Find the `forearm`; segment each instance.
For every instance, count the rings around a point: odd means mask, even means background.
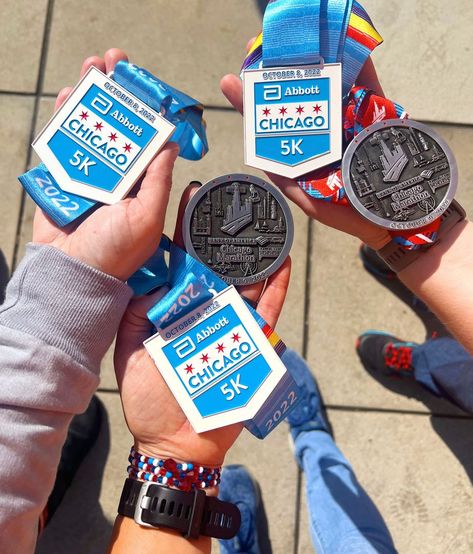
[[[53,484],[62,447],[72,415],[85,410],[99,381],[98,377],[101,358],[110,345],[131,294],[127,286],[115,279],[76,261],[52,247],[28,246],[28,252],[9,284],[5,301],[0,310],[0,550],[2,554],[32,552],[36,540],[39,515],[44,507]]]
[[[211,538],[202,536],[194,540],[185,539],[178,531],[142,527],[136,524],[134,520],[130,518],[118,516],[116,519],[112,535],[109,552],[111,554],[128,554],[131,552],[138,552],[141,554],[154,554],[158,552],[166,552],[184,554],[205,554],[211,552]]]
[[[463,345],[467,349],[473,354],[473,223],[465,222],[455,226],[439,243],[431,248],[398,275],[402,282],[413,292],[422,299]]]

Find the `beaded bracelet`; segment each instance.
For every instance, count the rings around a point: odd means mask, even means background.
[[[148,457],[139,453],[132,447],[130,453],[128,460],[130,464],[127,469],[130,477],[141,480],[155,482],[162,485],[187,491],[197,488],[203,489],[209,487],[216,486],[220,483],[221,467],[213,468],[208,468],[188,462],[177,462],[170,458],[165,460]]]

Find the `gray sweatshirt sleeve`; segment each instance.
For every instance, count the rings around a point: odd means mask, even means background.
[[[7,287],[5,302],[0,308],[0,553],[5,554],[33,553],[37,537],[38,517],[45,505],[53,485],[61,451],[72,416],[85,410],[98,384],[101,359],[111,344],[132,293],[128,286],[114,278],[71,258],[53,247],[29,244],[26,254]]]

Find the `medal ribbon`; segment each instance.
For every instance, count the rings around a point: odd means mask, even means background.
[[[167,238],[163,237],[158,251],[128,282],[136,293],[144,294],[164,284],[171,289],[147,313],[148,318],[158,330],[168,327],[206,302],[230,286],[207,267],[192,257]],[[262,408],[255,417],[245,425],[250,432],[259,438],[263,438],[268,434],[269,430],[266,425],[269,417],[288,399],[292,390],[300,399],[300,391],[290,373],[286,372]],[[287,348],[277,334],[253,308],[247,303],[248,309],[251,315],[256,321],[278,356],[281,357]],[[170,252],[168,269],[164,260],[165,251]],[[139,283],[139,288],[135,289],[135,283]]]
[[[367,13],[358,2],[350,0],[274,0],[268,4],[263,21],[263,31],[256,39],[243,63],[242,70],[257,69],[263,67],[318,63],[321,58],[327,63],[342,63],[343,97],[347,97],[369,55],[383,40],[374,27]]]
[[[208,151],[205,122],[203,118],[203,105],[196,100],[160,80],[147,71],[127,62],[122,61],[117,63],[114,72],[113,79],[155,110],[159,112],[177,128],[169,140],[179,144],[179,156],[189,160],[197,160],[202,158]],[[43,163],[19,177],[20,183],[33,200],[58,226],[62,227],[76,220],[100,203],[69,193],[64,192]]]

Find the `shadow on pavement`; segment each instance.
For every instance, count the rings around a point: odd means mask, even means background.
[[[99,435],[96,442],[80,467],[60,506],[38,542],[36,554],[83,554],[89,552],[105,552],[109,543],[112,529],[112,525],[104,515],[99,502],[103,473],[110,446],[110,427],[107,413],[104,408],[102,415],[102,423]]]

